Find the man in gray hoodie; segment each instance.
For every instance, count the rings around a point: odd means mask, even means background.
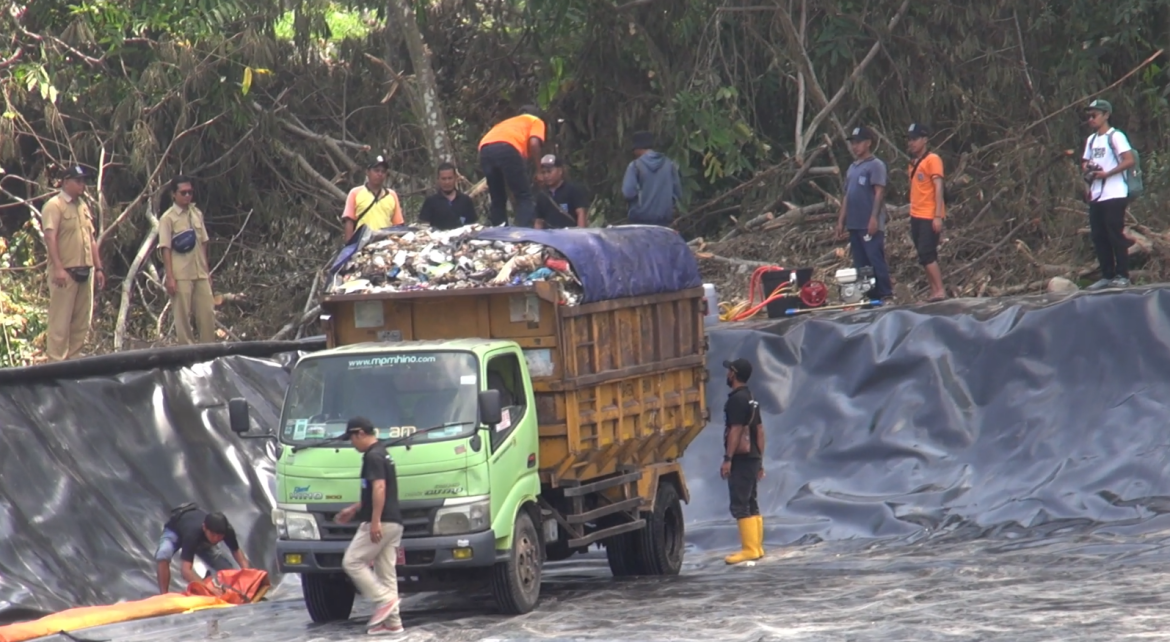
[[[633,152],[636,159],[628,165],[623,181],[622,192],[629,205],[628,219],[631,224],[647,224],[670,227],[675,216],[675,206],[682,196],[681,182],[677,165],[661,153],[653,149],[653,134],[643,131],[633,134]]]

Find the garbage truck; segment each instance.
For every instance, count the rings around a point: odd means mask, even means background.
[[[396,556],[400,592],[456,590],[488,593],[505,614],[524,614],[538,605],[543,565],[601,546],[614,576],[677,575],[683,563],[684,521],[682,506],[690,497],[679,459],[707,422],[705,296],[692,253],[671,229],[631,226],[627,229],[545,231],[492,228],[482,233],[491,238],[544,243],[565,253],[585,289],[579,304],[566,306],[555,283],[535,282],[499,287],[328,295],[320,302],[327,349],[302,355],[293,367],[275,433],[277,505],[273,512],[278,572],[299,574],[306,608],[315,623],[349,618],[356,593],[341,564],[357,524],[335,522],[339,510],[359,500],[360,455],[343,438],[346,423],[353,415],[371,418],[395,463],[404,534]],[[243,435],[252,428],[247,401],[233,398],[228,405],[232,430]]]

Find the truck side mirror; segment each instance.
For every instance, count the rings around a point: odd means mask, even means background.
[[[500,423],[502,419],[501,394],[498,390],[486,390],[478,393],[479,417],[481,423],[490,426],[494,426]]]
[[[230,426],[232,431],[241,435],[248,432],[250,428],[249,405],[245,399],[241,398],[233,398],[229,400],[229,412]]]

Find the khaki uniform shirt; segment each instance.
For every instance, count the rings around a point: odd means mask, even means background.
[[[202,213],[195,205],[191,205],[184,211],[173,205],[163,214],[159,224],[159,248],[171,248],[174,236],[189,229],[196,230],[196,245],[190,252],[184,254],[171,250],[171,265],[176,281],[209,279],[209,269],[204,258],[204,245],[209,239],[205,229]]]
[[[58,253],[63,268],[93,267],[92,247],[94,232],[92,215],[87,205],[78,198],[71,198],[62,191],[46,202],[42,210],[42,226],[45,231],[56,230]],[[51,261],[48,268],[51,273]]]

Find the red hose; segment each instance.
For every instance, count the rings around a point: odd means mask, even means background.
[[[752,317],[768,304],[786,294],[791,284],[787,282],[780,285],[769,294],[765,295],[763,290],[762,279],[763,275],[768,272],[786,270],[779,266],[761,266],[754,271],[749,284],[749,291],[748,300],[750,307],[733,317],[733,321],[740,321]],[[762,299],[759,304],[750,305],[756,299],[757,288],[760,292]]]

